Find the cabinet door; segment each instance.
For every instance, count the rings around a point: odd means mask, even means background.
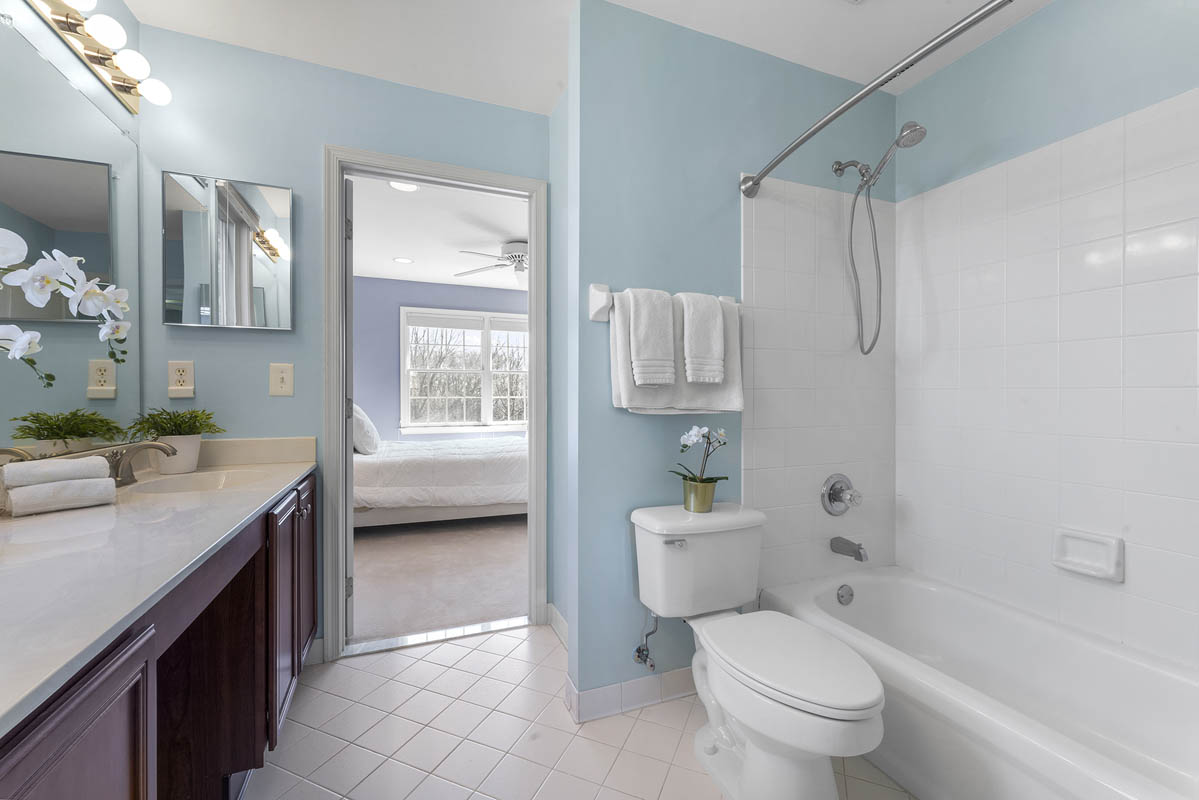
[[[299,652],[298,657],[298,667],[302,666],[316,634],[317,620],[316,530],[318,509],[315,489],[316,485],[315,476],[310,476],[299,485],[298,509],[299,519],[297,546],[297,567],[298,603],[297,615]]]
[[[270,700],[268,719],[268,739],[271,750],[275,748],[278,736],[295,689],[299,672],[296,617],[297,593],[296,581],[297,537],[299,525],[298,504],[298,492],[293,489],[279,505],[268,514],[268,696]]]
[[[155,721],[154,673],[150,643],[155,631],[151,626],[86,673],[63,697],[32,721],[27,731],[19,735],[0,757],[0,797],[16,800],[63,800],[67,798],[87,798],[91,800],[155,800],[157,783],[152,779],[154,769]]]

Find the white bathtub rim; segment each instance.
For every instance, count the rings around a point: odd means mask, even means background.
[[[762,592],[762,607],[792,614],[832,633],[858,651],[877,672],[884,684],[958,728],[972,733],[988,729],[996,735],[975,738],[999,749],[1004,756],[1076,796],[1096,800],[1142,800],[1150,796],[1164,800],[1187,800],[1195,795],[1183,794],[1031,717],[826,613],[815,601],[816,595],[842,584],[890,578],[930,584],[939,589],[968,591],[915,574],[902,567],[883,567],[767,589]],[[1054,624],[1012,606],[1004,606],[1040,624]],[[1099,785],[1108,790],[1105,798],[1093,794]],[[1184,782],[1190,777],[1171,768]],[[988,602],[997,602],[982,595],[976,595]]]

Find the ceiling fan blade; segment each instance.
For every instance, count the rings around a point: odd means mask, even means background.
[[[455,274],[454,277],[463,277],[495,269],[509,267],[510,265],[506,263],[499,263],[470,270]]]
[[[483,253],[478,251],[460,250],[459,252],[463,254],[470,254],[482,256],[492,259],[502,259],[504,256],[499,255]]]

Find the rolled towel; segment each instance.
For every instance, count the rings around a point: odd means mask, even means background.
[[[719,299],[712,295],[693,293],[679,293],[683,307],[683,331],[684,367],[687,381],[693,383],[720,383],[724,382],[725,360],[723,314]]]
[[[0,484],[9,489],[38,484],[81,479],[110,477],[110,469],[108,461],[101,455],[74,459],[57,458],[7,463],[0,470]]]
[[[106,477],[69,480],[18,487],[8,490],[8,505],[13,517],[68,509],[110,504],[115,502],[116,494],[115,480]]]
[[[630,301],[630,338],[631,364],[634,382],[636,386],[659,385],[673,385],[675,380],[674,335],[673,303],[671,295],[664,291],[644,289],[625,289]]]

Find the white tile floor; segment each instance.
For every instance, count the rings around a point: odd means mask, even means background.
[[[305,668],[277,749],[267,754],[267,766],[251,777],[245,800],[650,800],[719,800],[720,793],[692,755],[694,732],[706,722],[705,711],[694,695],[576,726],[562,701],[567,653],[549,627],[532,627],[345,659]],[[863,759],[835,760],[842,800],[907,800],[910,796]]]

